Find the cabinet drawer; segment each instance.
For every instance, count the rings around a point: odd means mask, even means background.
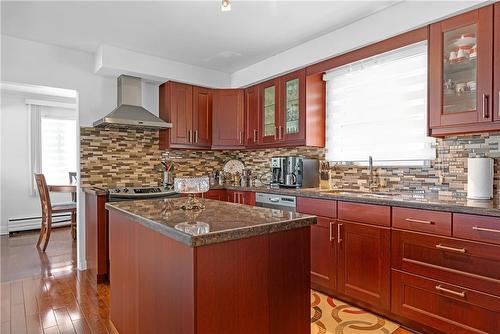
[[[500,218],[494,217],[483,216],[463,214],[454,214],[453,217],[454,222],[453,225],[453,236],[460,238],[462,238],[480,241],[497,244],[500,244]]]
[[[393,313],[421,323],[446,333],[500,333],[500,298],[455,285],[450,285],[443,282],[392,270],[392,304],[391,309]]]
[[[412,232],[392,230],[392,268],[424,276],[488,293],[500,296],[500,246],[468,241],[452,238]]]
[[[302,213],[332,218],[337,218],[337,202],[332,200],[316,199],[312,198],[298,197],[297,200],[296,211]]]
[[[442,212],[427,210],[393,207],[392,218],[392,226],[403,229],[437,234],[451,236],[452,214],[447,212]]]
[[[344,220],[359,222],[376,225],[387,226],[391,226],[391,209],[389,206],[385,206],[368,204],[345,202],[338,202],[338,218]]]

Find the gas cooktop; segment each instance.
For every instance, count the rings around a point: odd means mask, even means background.
[[[174,190],[168,188],[162,187],[124,187],[122,188],[114,188],[108,189],[108,199],[118,199],[120,198],[125,199],[143,198],[166,197],[172,197],[178,195]]]

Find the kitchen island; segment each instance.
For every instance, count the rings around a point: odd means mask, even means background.
[[[109,214],[109,230],[111,307],[110,318],[120,334],[133,333],[219,333],[310,333],[310,226],[317,221],[314,216],[211,200],[204,200],[205,208],[197,211],[182,210],[184,198],[118,202],[105,204]]]

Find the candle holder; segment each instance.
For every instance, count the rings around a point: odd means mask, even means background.
[[[204,208],[204,204],[195,197],[196,194],[200,194],[209,191],[209,179],[206,175],[202,177],[181,177],[175,178],[174,183],[174,190],[179,193],[183,194],[187,194],[188,197],[186,201],[181,207],[182,209],[187,210],[198,210]]]

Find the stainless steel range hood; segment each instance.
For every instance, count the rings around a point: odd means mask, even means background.
[[[142,107],[142,82],[141,78],[124,75],[118,76],[118,107],[109,114],[93,123],[94,127],[134,128],[145,128],[160,129],[171,128],[172,124],[164,121],[151,113]]]

